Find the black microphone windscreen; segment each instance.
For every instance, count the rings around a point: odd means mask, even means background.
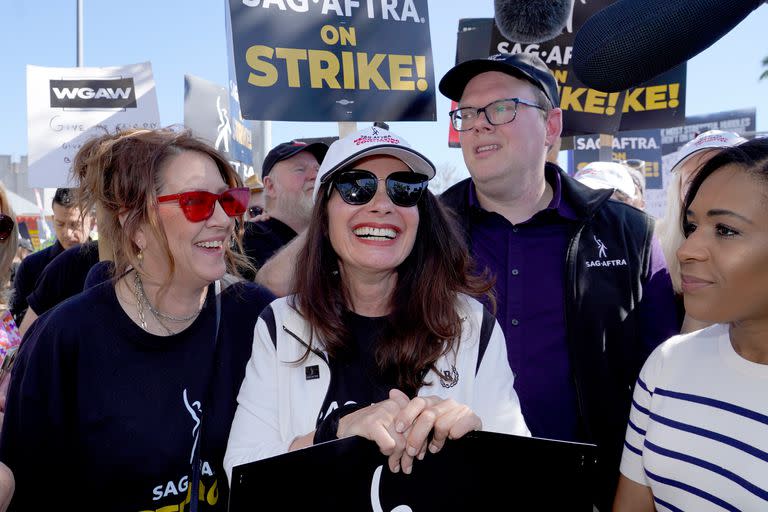
[[[501,34],[513,42],[532,43],[547,41],[556,37],[562,32],[569,18],[574,0],[494,0],[495,20]]]
[[[680,64],[709,47],[739,23],[761,4],[764,0],[620,0],[593,15],[577,33],[574,40],[572,61],[575,74],[586,86],[606,92],[621,91],[638,85]]]

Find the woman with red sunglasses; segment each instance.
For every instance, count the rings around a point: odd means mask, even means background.
[[[165,129],[128,131],[87,140],[76,156],[72,170],[80,185],[80,210],[86,212],[100,206],[100,234],[112,243],[113,276],[40,316],[30,328],[20,349],[10,386],[6,419],[0,442],[0,458],[10,466],[16,477],[15,505],[24,510],[58,509],[64,495],[76,508],[121,511],[186,509],[226,510],[228,487],[222,464],[227,437],[236,406],[236,396],[250,352],[256,316],[274,297],[260,286],[237,279],[237,268],[248,263],[232,248],[239,245],[249,191],[223,156],[186,132]]]
[[[253,350],[240,393],[224,462],[230,479],[232,467],[329,440],[357,435],[375,442],[388,460],[390,471],[410,474],[415,460],[440,450],[448,438],[456,439],[475,429],[529,435],[513,385],[514,377],[508,365],[504,337],[494,317],[474,298],[487,294],[492,284],[472,273],[469,253],[446,213],[426,186],[435,171],[434,165],[397,135],[375,126],[345,137],[330,146],[315,182],[315,205],[305,244],[296,262],[294,295],[275,300],[257,322]]]

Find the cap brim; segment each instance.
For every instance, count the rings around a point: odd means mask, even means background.
[[[486,59],[475,59],[466,61],[455,66],[444,75],[439,84],[439,90],[443,95],[452,100],[459,102],[466,86],[469,81],[476,76],[484,72],[497,71],[528,81],[538,88],[540,88],[537,81],[526,72],[503,61],[499,61]]]
[[[670,174],[671,173],[677,172],[681,166],[693,156],[704,151],[721,151],[729,146],[711,146],[705,147],[698,148],[692,151],[685,156],[680,159],[674,164],[670,170]]]
[[[426,175],[430,180],[435,176],[436,170],[433,164],[428,160],[415,151],[405,147],[397,145],[380,145],[373,148],[362,150],[350,156],[337,164],[333,168],[326,170],[320,169],[321,179],[321,183],[326,183],[333,175],[337,171],[352,164],[356,161],[368,156],[377,155],[387,155],[392,156],[401,160],[414,172],[420,173]]]
[[[601,180],[595,179],[589,176],[584,176],[576,179],[581,183],[589,187],[596,190],[601,189],[609,190],[610,189],[621,192],[626,195],[631,199],[635,199],[635,193],[634,189],[631,193],[628,193],[615,186],[609,184]]]
[[[296,148],[296,150],[283,157],[280,161],[284,160],[304,151],[309,151],[317,160],[321,164],[328,150],[328,147],[325,143],[315,142],[304,146],[300,146]]]

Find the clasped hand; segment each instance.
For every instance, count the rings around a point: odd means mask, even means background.
[[[342,417],[337,430],[337,438],[343,438],[357,435],[375,442],[383,455],[388,456],[389,469],[395,473],[401,470],[406,474],[411,474],[414,458],[422,460],[428,450],[434,454],[441,450],[447,439],[457,439],[469,432],[482,429],[482,421],[467,405],[435,396],[409,398],[402,392],[393,388],[389,394],[389,399],[371,405]]]

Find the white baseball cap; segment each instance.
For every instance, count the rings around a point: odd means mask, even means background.
[[[635,199],[636,195],[636,187],[629,170],[625,165],[617,162],[609,162],[598,161],[587,164],[573,176],[576,180],[589,187],[595,189],[615,189],[623,193],[631,199]]]
[[[330,146],[321,164],[315,181],[313,197],[317,197],[318,191],[321,185],[328,182],[336,172],[367,156],[376,155],[387,155],[395,157],[403,161],[412,171],[426,175],[430,179],[434,177],[436,170],[434,164],[420,153],[411,148],[410,144],[401,137],[380,127],[370,126],[336,141]]]
[[[710,130],[700,134],[696,137],[681,147],[677,152],[676,157],[676,162],[670,171],[673,172],[695,153],[703,150],[730,147],[738,145],[748,140],[734,132],[717,130]]]

